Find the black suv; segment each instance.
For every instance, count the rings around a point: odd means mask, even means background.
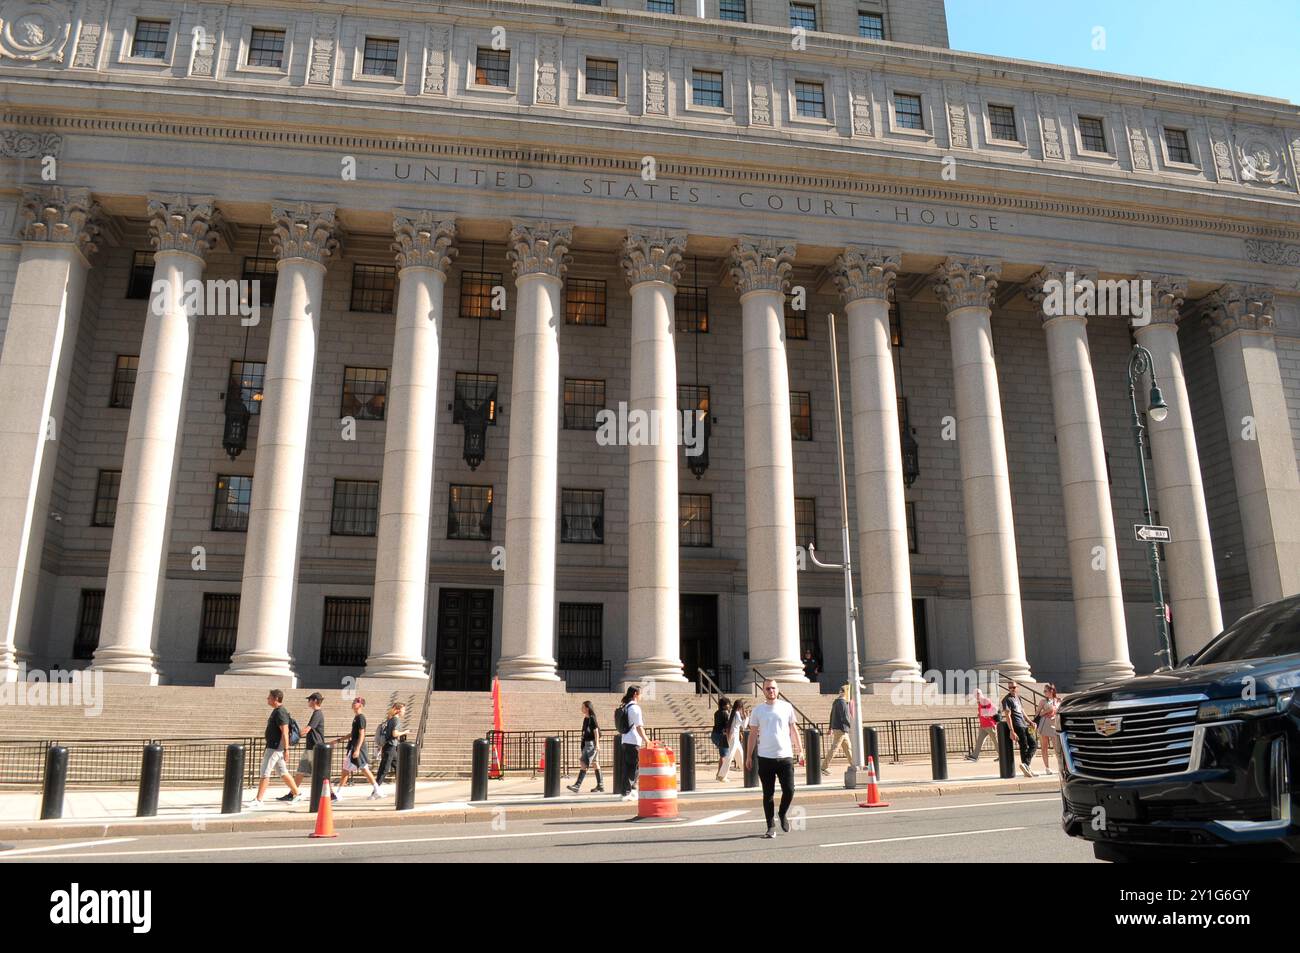
[[[1293,860],[1300,851],[1300,797],[1291,784],[1300,770],[1300,596],[1293,596],[1252,611],[1177,666],[1073,695],[1059,708],[1062,765],[1063,827],[1067,834],[1092,841],[1098,859],[1121,861],[1183,853],[1190,847],[1199,855],[1270,849]]]

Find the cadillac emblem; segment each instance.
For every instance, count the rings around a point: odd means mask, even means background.
[[[1097,732],[1103,737],[1110,737],[1116,734],[1121,730],[1122,717],[1109,717],[1107,718],[1099,718],[1094,720],[1094,726]]]

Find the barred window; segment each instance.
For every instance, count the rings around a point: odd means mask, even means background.
[[[398,68],[399,41],[393,39],[366,37],[364,44],[362,74],[372,76],[384,76],[396,79]]]
[[[678,411],[703,411],[707,413],[709,409],[710,392],[708,385],[699,385],[679,384],[677,389]]]
[[[818,660],[822,659],[820,638],[821,634],[821,620],[819,608],[799,608],[800,645],[800,657],[802,658],[806,651],[811,652],[813,659]]]
[[[1170,162],[1192,164],[1192,157],[1187,132],[1180,129],[1165,129],[1165,140]]]
[[[503,88],[508,88],[510,84],[510,51],[479,47],[476,56],[475,83],[479,85]]]
[[[607,303],[606,298],[606,282],[602,280],[579,279],[571,278],[565,284],[565,324],[606,326]]]
[[[909,551],[911,553],[919,553],[917,537],[916,515],[915,502],[907,502],[905,505],[906,517],[906,528]]]
[[[825,90],[823,83],[803,81],[795,81],[795,90],[796,111],[798,116],[809,118],[826,118]]]
[[[809,441],[813,439],[812,430],[810,392],[790,392],[791,423],[792,439],[798,441]]]
[[[1081,117],[1079,119],[1079,128],[1083,149],[1088,151],[1104,153],[1108,152],[1103,121],[1096,117]]]
[[[600,670],[603,664],[603,604],[560,603],[558,609],[557,666],[562,670]]]
[[[366,597],[353,598],[326,597],[324,601],[320,662],[321,666],[364,666],[369,653],[371,618],[371,599]]]
[[[676,14],[676,0],[647,0],[646,8],[648,12],[671,14]]]
[[[278,279],[277,259],[272,258],[246,257],[243,261],[241,280],[251,283],[256,282],[257,298],[260,307],[268,308],[273,307]]]
[[[680,286],[675,295],[675,320],[676,330],[680,332],[694,332],[707,333],[709,329],[709,313],[708,288],[696,286]]]
[[[890,302],[889,314],[891,346],[896,347],[903,347],[903,342],[901,310],[897,302]]]
[[[251,504],[252,476],[219,475],[216,480],[212,526],[213,531],[247,532]]]
[[[165,60],[167,51],[170,28],[170,21],[140,19],[136,21],[131,52],[131,57]]]
[[[238,393],[250,415],[259,415],[264,393],[265,362],[232,361],[228,386],[231,392]]]
[[[796,544],[802,546],[815,545],[817,541],[816,528],[816,513],[815,498],[801,498],[795,497]]]
[[[155,260],[153,251],[135,251],[133,255],[131,268],[125,298],[133,300],[148,300],[151,296]]]
[[[719,0],[719,18],[724,21],[747,22],[746,0]]]
[[[476,485],[454,485],[449,486],[449,504],[447,538],[466,540],[491,540],[492,486]]]
[[[919,95],[903,93],[894,93],[894,101],[895,121],[898,128],[921,130],[925,128],[922,109],[922,101]]]
[[[459,313],[462,318],[499,320],[501,316],[500,312],[492,310],[493,287],[503,286],[503,277],[501,273],[466,271],[461,273],[460,282]]]
[[[882,14],[859,11],[858,16],[858,31],[860,37],[881,40],[885,39],[884,19]]]
[[[285,31],[260,28],[255,28],[251,30],[246,65],[258,67],[282,68],[285,43]]]
[[[785,296],[785,332],[787,340],[806,340],[808,336],[807,313],[806,309],[801,311],[795,310],[793,306],[793,294],[788,292]]]
[[[586,70],[585,89],[587,94],[597,96],[617,97],[619,93],[619,65],[617,60],[601,59],[589,57],[586,60]]]
[[[723,88],[723,73],[719,71],[713,71],[694,69],[692,73],[692,101],[694,105],[704,107],[725,108],[725,103]]]
[[[561,542],[598,544],[603,542],[603,490],[583,490],[561,489]]]
[[[815,4],[799,3],[791,3],[789,8],[790,28],[801,28],[812,31],[817,30],[817,12]]]
[[[81,593],[77,627],[73,645],[73,658],[79,660],[91,660],[99,643],[105,589],[83,589]]]
[[[1014,107],[989,104],[989,120],[992,138],[998,140],[1012,142],[1019,142],[1019,137],[1015,117]]]
[[[139,356],[118,355],[116,362],[113,379],[109,406],[113,408],[131,408],[133,400],[133,394],[138,368]]]
[[[564,429],[575,430],[598,430],[597,413],[606,407],[605,381],[589,379],[566,379],[564,391]]]
[[[377,529],[380,483],[373,481],[361,481],[336,479],[334,483],[331,519],[331,534],[342,536],[376,536]]]
[[[464,372],[457,372],[455,376],[455,386],[453,406],[453,423],[463,423],[466,401],[488,400],[488,423],[494,425],[497,421],[498,378],[496,374],[483,374]]]
[[[683,547],[712,547],[712,496],[707,494],[679,494],[679,545]]]
[[[358,420],[383,420],[385,416],[388,370],[383,368],[345,367],[340,416],[350,416]]]
[[[240,599],[240,594],[204,593],[203,598],[200,634],[196,661],[200,663],[211,663],[230,664],[236,645]]]
[[[351,310],[357,312],[392,313],[396,280],[396,266],[385,266],[359,263],[354,265],[351,299]]]
[[[121,471],[113,470],[99,470],[92,522],[92,526],[101,527],[112,527],[115,523],[115,517],[121,478]]]

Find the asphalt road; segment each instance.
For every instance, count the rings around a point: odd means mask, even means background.
[[[714,862],[738,859],[789,862],[1024,862],[1039,859],[1091,863],[1092,848],[1060,831],[1060,796],[1040,792],[909,798],[884,809],[867,810],[822,803],[801,814],[796,796],[792,831],[769,841],[761,837],[765,827],[758,797],[752,810],[720,810],[693,803],[676,822],[633,821],[619,818],[510,819],[509,809],[501,809],[491,824],[408,824],[342,831],[336,839],[325,841],[280,832],[202,833],[67,842],[23,841],[16,850],[0,852],[0,865],[60,862],[344,862]]]

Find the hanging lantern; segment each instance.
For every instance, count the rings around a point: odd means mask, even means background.
[[[711,414],[706,410],[695,412],[697,417],[697,433],[699,441],[698,453],[694,455],[688,454],[686,458],[688,467],[697,479],[701,479],[709,466],[709,442],[711,423]]]
[[[488,397],[475,395],[467,398],[462,402],[461,417],[464,430],[463,458],[473,472],[484,461],[486,446],[486,433],[493,401]]]
[[[223,447],[232,462],[246,449],[249,424],[251,415],[243,399],[241,389],[237,386],[238,382],[232,381],[227,393],[225,412],[225,424],[223,438]]]

